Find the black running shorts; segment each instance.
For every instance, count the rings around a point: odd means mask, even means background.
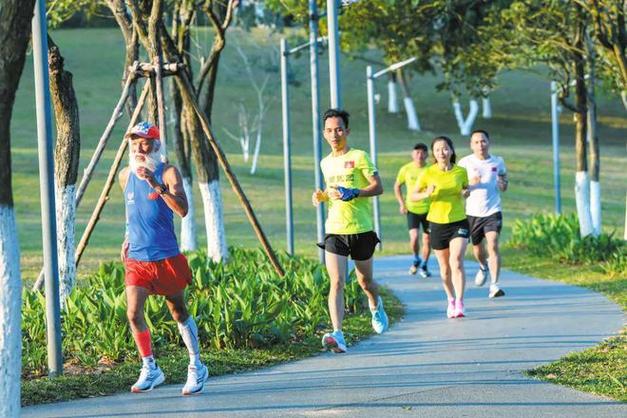
[[[470,235],[472,244],[475,245],[479,244],[485,236],[485,232],[494,231],[500,234],[502,227],[502,214],[500,211],[485,217],[479,217],[467,216],[470,228]]]
[[[446,224],[442,224],[430,222],[430,229],[431,245],[434,250],[441,250],[449,248],[450,241],[455,238],[460,237],[467,239],[469,236],[469,224],[467,219],[462,219],[464,220]]]
[[[317,243],[318,246],[328,252],[348,257],[350,255],[353,260],[366,260],[372,257],[375,250],[376,246],[380,241],[377,235],[374,231],[370,231],[356,234],[326,234],[323,243]]]
[[[413,229],[417,229],[422,226],[423,233],[429,234],[430,230],[429,229],[429,223],[426,218],[428,213],[418,214],[408,211],[407,214],[407,225],[409,230]]]

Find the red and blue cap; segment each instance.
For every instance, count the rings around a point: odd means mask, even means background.
[[[160,139],[160,133],[158,128],[154,124],[144,121],[137,124],[127,133],[127,137],[133,136],[137,136],[148,139]]]

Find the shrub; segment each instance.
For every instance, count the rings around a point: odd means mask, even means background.
[[[193,282],[188,293],[188,307],[190,314],[197,319],[201,344],[205,347],[220,348],[260,347],[298,339],[315,333],[327,326],[326,296],[329,289],[329,281],[325,270],[318,262],[300,257],[279,256],[287,275],[283,278],[277,276],[262,250],[247,250],[232,248],[229,262],[225,264],[211,262],[203,252],[189,254],[188,258],[193,276]],[[126,318],[126,300],[124,292],[124,267],[119,263],[101,264],[97,272],[85,279],[80,287],[75,288],[67,301],[66,308],[62,314],[62,326],[64,359],[92,367],[103,360],[116,362],[137,356]],[[23,290],[23,365],[25,375],[43,371],[46,361],[45,299],[41,293]],[[168,344],[182,344],[177,329],[162,298],[150,297],[145,306],[146,321],[153,334],[153,344],[156,351]],[[350,280],[346,287],[346,308],[349,314],[362,312],[364,306],[357,280]]]
[[[579,224],[575,215],[553,215],[539,214],[526,221],[517,220],[512,229],[512,237],[510,242],[514,247],[523,248],[535,255],[542,256],[547,256],[555,260],[575,264],[597,264],[601,262],[609,262],[612,268],[620,268],[621,259],[625,264],[625,245],[623,241],[613,237],[613,233],[609,234],[604,233],[596,237],[590,235],[582,238],[580,237]]]

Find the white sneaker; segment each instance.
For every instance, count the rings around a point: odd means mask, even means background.
[[[494,284],[490,286],[489,294],[489,298],[491,298],[500,297],[505,295],[505,292],[496,285]]]
[[[199,368],[192,366],[188,366],[188,374],[186,383],[182,389],[182,395],[190,395],[199,393],[203,390],[204,384],[208,378],[208,370],[205,365],[201,364]]]
[[[455,310],[455,299],[453,299],[448,301],[447,310],[447,318],[455,318],[456,313]]]
[[[414,275],[418,271],[418,267],[414,264],[412,264],[409,269],[408,272],[410,275]]]
[[[484,269],[480,267],[476,274],[474,281],[476,286],[480,287],[484,285],[489,274],[488,268]]]
[[[146,392],[151,391],[155,387],[161,384],[165,381],[165,376],[161,369],[156,365],[153,369],[148,365],[143,365],[140,371],[140,375],[137,381],[133,384],[131,388],[131,392],[136,393]]]
[[[336,353],[344,353],[347,351],[347,347],[345,341],[342,331],[335,331],[332,333],[327,333],[323,336],[322,341],[323,346],[326,350],[330,350]]]

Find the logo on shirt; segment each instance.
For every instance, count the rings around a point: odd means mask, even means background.
[[[495,166],[491,167],[491,171],[494,172],[498,171],[497,170],[497,168],[498,167]]]
[[[344,168],[349,169],[351,169],[355,167],[355,162],[353,161],[346,161],[344,164]]]
[[[134,192],[128,192],[127,195],[127,203],[130,204],[134,204]]]

